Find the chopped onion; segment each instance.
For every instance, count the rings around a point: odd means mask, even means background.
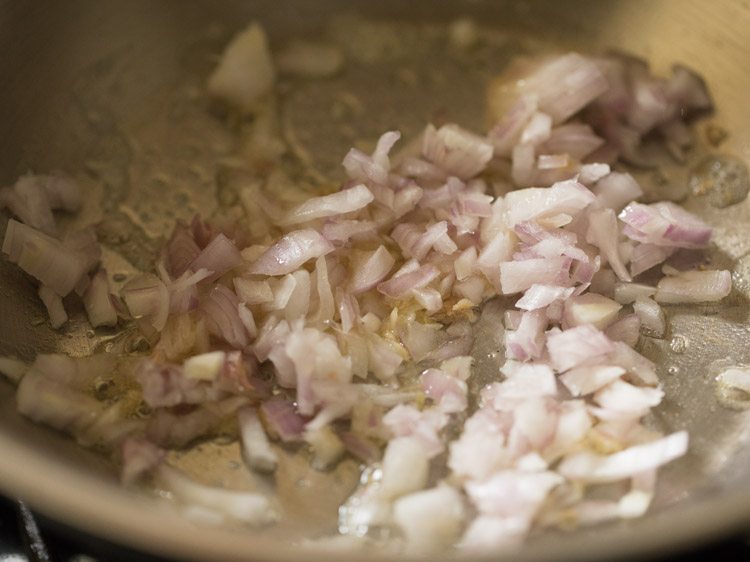
[[[558,469],[559,473],[569,479],[593,482],[611,482],[623,479],[663,465],[685,454],[688,443],[688,436],[686,431],[680,431],[663,438],[639,445],[634,446],[609,456],[603,456],[590,453],[577,453],[565,458]]]
[[[0,356],[0,373],[12,382],[18,383],[29,368],[27,364],[20,360],[9,357],[4,357]]]
[[[641,328],[645,330],[646,334],[651,336],[660,338],[664,336],[666,329],[666,321],[664,313],[661,307],[650,298],[638,298],[633,305],[633,309],[640,322]]]
[[[40,298],[45,306],[49,317],[51,326],[56,329],[60,327],[67,322],[68,316],[63,304],[62,298],[47,286],[43,285],[39,289],[38,293]]]
[[[83,301],[89,321],[92,327],[107,326],[115,326],[118,320],[117,313],[110,299],[110,290],[106,272],[101,270],[92,277],[91,282],[83,298]]]
[[[317,258],[334,250],[333,246],[317,231],[310,229],[304,229],[291,232],[283,237],[279,241],[260,256],[250,269],[250,273],[273,276],[284,275],[292,272],[309,260]]]
[[[238,410],[238,420],[243,448],[244,457],[250,468],[264,472],[271,472],[275,470],[277,465],[277,457],[271,446],[255,409],[248,407]]]
[[[202,269],[210,271],[212,275],[208,280],[214,280],[240,264],[241,260],[241,256],[234,243],[223,234],[220,233],[212,240],[208,244],[192,262],[189,267],[194,271]]]
[[[454,124],[448,124],[436,130],[431,124],[424,131],[423,138],[422,153],[430,161],[446,171],[450,175],[465,179],[475,176],[483,170],[492,157],[493,153],[493,147],[487,140],[464,129]]]
[[[263,418],[272,434],[276,436],[284,442],[289,442],[301,440],[304,431],[305,423],[304,419],[296,412],[293,404],[286,400],[279,398],[274,398],[265,402],[261,406],[260,411]]]
[[[432,489],[411,494],[397,500],[394,504],[394,520],[406,537],[408,551],[419,553],[430,551],[440,548],[448,548],[458,538],[465,515],[463,503],[460,493],[452,487],[446,485],[442,485]]]
[[[255,109],[259,99],[271,91],[275,80],[275,73],[269,50],[267,37],[262,27],[254,22],[230,42],[223,54],[218,66],[211,75],[208,82],[208,90],[212,95],[225,101],[243,111],[251,111]]]
[[[548,334],[547,346],[553,366],[560,372],[565,371],[584,362],[607,354],[615,350],[615,345],[600,331],[590,325],[586,324],[557,333]]]
[[[374,198],[371,192],[365,185],[360,184],[353,187],[345,189],[330,195],[309,199],[288,213],[282,221],[283,225],[294,225],[318,219],[354,212],[366,207]]]
[[[8,223],[2,249],[11,262],[15,263],[22,269],[60,296],[65,296],[71,292],[81,278],[88,271],[89,263],[85,257],[77,252],[66,249],[60,242],[30,227],[11,219]]]
[[[731,272],[724,270],[715,271],[688,271],[682,272],[677,275],[664,277],[658,283],[655,298],[657,302],[674,304],[685,303],[717,302],[728,296],[732,289]]]

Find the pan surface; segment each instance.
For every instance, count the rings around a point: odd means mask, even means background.
[[[233,188],[243,181],[227,163],[237,152],[237,136],[204,96],[205,79],[227,39],[254,18],[264,23],[275,49],[291,37],[323,37],[343,48],[348,62],[343,73],[331,80],[280,83],[281,134],[290,148],[289,175],[312,190],[320,183],[340,179],[339,162],[350,145],[370,146],[382,131],[397,128],[409,139],[428,121],[451,120],[482,131],[485,84],[516,54],[551,49],[599,50],[614,46],[648,58],[657,72],[665,72],[674,61],[688,64],[705,77],[719,111],[697,129],[701,140],[709,123],[730,133],[720,150],[750,160],[750,108],[745,99],[750,87],[749,3],[654,0],[548,2],[423,2],[249,1],[245,2],[103,1],[72,0],[68,2],[0,2],[0,182],[3,186],[25,171],[62,169],[78,178],[89,194],[80,223],[96,222],[109,271],[125,275],[146,266],[175,221],[233,206]],[[601,559],[685,546],[750,524],[750,412],[721,406],[713,380],[717,364],[750,362],[750,328],[746,295],[750,297],[750,202],[719,210],[687,196],[687,167],[670,170],[661,189],[715,226],[714,266],[735,269],[735,292],[720,305],[668,308],[669,332],[664,339],[644,338],[642,352],[657,361],[667,397],[651,422],[665,430],[688,429],[692,438],[689,455],[661,471],[659,495],[652,512],[643,519],[589,530],[535,537],[517,559]],[[0,489],[21,496],[39,510],[66,523],[125,544],[166,555],[201,560],[290,560],[295,541],[335,531],[337,505],[352,491],[359,473],[355,462],[344,461],[331,473],[312,472],[304,459],[288,456],[279,477],[279,491],[289,517],[283,525],[264,532],[194,526],[163,504],[119,487],[114,467],[96,454],[79,449],[69,440],[18,417],[11,387],[0,383]],[[14,266],[0,260],[0,353],[31,359],[38,352],[59,351],[81,356],[121,344],[114,333],[88,331],[80,310],[61,334],[49,329],[32,285]],[[203,481],[238,487],[255,485],[240,466],[237,443],[216,442],[171,459]],[[497,348],[496,304],[486,307],[475,349],[480,381],[498,370],[487,356]],[[454,49],[447,40],[446,22],[469,15],[480,25],[481,44],[469,53]],[[333,560],[331,553],[304,553],[309,560]],[[363,560],[379,557],[374,553],[356,553]]]

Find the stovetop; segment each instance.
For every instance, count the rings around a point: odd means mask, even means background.
[[[140,553],[82,533],[74,531],[31,511],[24,503],[0,497],[0,562],[169,562],[163,559]],[[672,555],[652,562],[720,562],[750,561],[750,540],[746,537],[736,537],[679,555]]]

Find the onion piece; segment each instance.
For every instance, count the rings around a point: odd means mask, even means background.
[[[117,313],[111,302],[110,295],[110,290],[106,272],[104,270],[100,270],[92,277],[91,282],[83,298],[83,303],[90,323],[92,327],[106,326],[115,326],[118,320]]]
[[[459,536],[465,515],[465,511],[460,493],[450,486],[441,485],[429,490],[414,493],[398,499],[394,504],[394,520],[406,537],[407,545],[406,552],[421,553],[450,547]]]
[[[436,130],[432,125],[428,125],[423,134],[422,153],[427,159],[446,171],[450,175],[465,179],[471,178],[483,170],[492,157],[493,153],[493,147],[487,140],[464,129],[454,124],[447,124]]]
[[[261,405],[260,410],[262,417],[271,433],[280,439],[285,442],[292,442],[301,440],[304,432],[305,420],[296,411],[292,403],[281,398],[274,398],[266,401]]]
[[[580,295],[565,300],[563,318],[566,325],[573,327],[588,324],[592,325],[600,330],[604,329],[613,322],[622,307],[617,302],[597,294],[591,293]]]
[[[574,180],[566,180],[554,184],[548,188],[528,188],[510,192],[505,196],[504,203],[507,226],[513,227],[522,222],[532,220],[537,220],[563,214],[575,215],[594,201],[596,197],[586,187]]]
[[[424,449],[416,439],[409,437],[398,437],[389,441],[385,451],[382,463],[382,476],[380,493],[386,498],[392,499],[422,489],[427,483],[429,464],[427,455]]]
[[[679,431],[663,438],[631,447],[620,452],[607,456],[603,456],[591,453],[577,453],[564,458],[557,471],[566,478],[596,483],[617,481],[663,465],[685,454],[688,444],[688,436],[686,431]]]
[[[268,497],[258,492],[248,492],[208,486],[199,483],[191,479],[182,472],[163,463],[156,469],[155,478],[157,484],[171,492],[180,502],[184,502],[188,506],[197,506],[208,510],[227,518],[255,525],[264,525],[277,521],[279,517]]]
[[[603,356],[615,350],[615,346],[603,333],[592,326],[586,324],[557,333],[552,333],[547,335],[547,348],[550,354],[551,361],[556,370],[562,372],[595,358]]]
[[[208,244],[192,262],[189,267],[194,271],[198,271],[202,269],[209,270],[212,274],[209,280],[214,280],[223,275],[240,264],[242,260],[241,255],[234,242],[221,233],[212,240]]]
[[[30,368],[25,362],[9,357],[0,356],[0,373],[9,380],[17,384],[28,370]]]
[[[712,229],[697,217],[671,202],[662,202],[649,205],[631,203],[625,207],[619,215],[620,220],[626,224],[623,234],[636,241],[670,247],[689,248],[704,248],[710,240]]]
[[[646,334],[655,337],[660,338],[664,336],[666,329],[666,320],[664,312],[660,306],[650,298],[639,298],[634,302],[633,307],[634,312],[640,321],[641,328],[645,330]]]
[[[47,286],[41,285],[38,291],[39,296],[46,308],[50,321],[51,326],[56,329],[57,329],[67,322],[68,316],[63,304],[62,298]]]
[[[673,304],[686,303],[717,302],[728,296],[732,289],[731,272],[724,270],[714,271],[688,271],[682,272],[677,275],[664,277],[658,282],[655,298],[657,302]]]
[[[27,273],[38,280],[60,296],[65,296],[71,292],[84,274],[88,271],[90,263],[82,254],[67,249],[59,241],[17,221],[11,219],[8,223],[3,243],[2,250],[11,262],[15,263]]]
[[[428,264],[407,273],[397,273],[388,280],[380,283],[377,286],[378,291],[387,296],[395,299],[402,298],[408,295],[415,289],[419,289],[426,286],[439,275],[439,270],[432,265]]]
[[[572,369],[561,375],[560,379],[573,396],[584,396],[595,392],[613,381],[617,380],[626,373],[625,368],[614,366],[585,366]]]
[[[218,66],[209,77],[208,90],[210,94],[227,102],[243,112],[252,112],[256,107],[259,99],[271,91],[275,80],[275,73],[265,32],[258,23],[253,22],[245,30],[234,37],[223,53]]]
[[[285,275],[292,272],[308,261],[330,253],[335,248],[320,233],[311,229],[304,229],[291,232],[284,236],[270,248],[260,256],[250,268],[250,273],[273,276]]]
[[[164,283],[153,275],[143,274],[128,281],[121,290],[121,297],[125,303],[131,316],[137,319],[142,318],[146,319],[151,326],[159,332],[164,328],[169,314],[169,293]]]
[[[243,449],[244,456],[250,468],[264,472],[271,472],[275,470],[278,462],[277,455],[272,449],[257,413],[254,408],[246,407],[238,410],[238,421]]]
[[[329,195],[309,199],[288,213],[281,222],[282,225],[294,225],[318,219],[354,212],[363,208],[373,201],[374,196],[365,185],[360,184]]]
[[[384,246],[380,245],[376,250],[368,252],[366,251],[355,251],[352,256],[350,268],[352,273],[349,283],[349,289],[352,294],[357,294],[367,291],[376,286],[387,276],[395,264],[395,260]]]

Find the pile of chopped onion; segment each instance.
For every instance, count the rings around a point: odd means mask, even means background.
[[[109,446],[122,448],[123,479],[130,483],[148,475],[200,509],[260,525],[275,520],[277,507],[262,493],[230,494],[190,482],[165,463],[164,449],[182,447],[215,432],[234,416],[249,468],[272,474],[279,462],[276,447],[308,447],[314,467],[325,469],[348,453],[368,464],[371,477],[341,509],[341,531],[361,537],[378,528],[396,529],[410,552],[459,544],[464,549],[503,548],[520,544],[532,528],[642,516],[653,498],[657,468],[685,454],[689,442],[684,430],[665,435],[641,422],[664,398],[654,364],[633,349],[642,331],[660,337],[669,329],[660,303],[716,302],[732,291],[727,271],[682,271],[665,264],[656,287],[633,280],[682,252],[707,248],[712,228],[674,203],[636,203],[643,191],[631,175],[609,168],[619,158],[639,164],[642,139],[660,137],[675,150],[686,147],[685,115],[711,106],[705,87],[692,73],[678,66],[670,79],[654,78],[640,62],[617,55],[599,59],[570,54],[529,64],[523,81],[489,89],[498,124],[484,137],[453,124],[427,128],[397,159],[390,155],[401,134],[385,132],[371,155],[353,148],[342,161],[349,179],[336,191],[284,209],[248,194],[247,223],[270,225],[265,233],[249,227],[245,238],[198,221],[178,225],[153,271],[130,280],[111,300],[105,276],[81,236],[55,240],[50,210],[66,198],[43,177],[21,179],[2,201],[22,222],[10,222],[2,251],[41,283],[40,293],[55,326],[65,320],[61,299],[73,290],[81,294],[93,326],[132,320],[154,346],[132,372],[151,413],[136,424],[83,394],[78,376],[50,368],[42,355],[25,375],[16,363],[6,361],[0,368],[19,382],[18,405],[24,414],[89,441],[97,430]],[[504,365],[474,401],[467,396],[472,370],[473,323],[483,302],[505,296]],[[270,70],[246,93],[230,69],[267,56],[263,32],[253,27],[234,42],[211,83],[214,90],[246,107],[269,87]],[[588,498],[589,485],[626,484],[619,497],[605,501]],[[449,476],[438,481],[429,476],[437,463],[447,463]],[[447,427],[463,423],[459,437],[449,440]],[[243,53],[244,44],[254,45],[260,54]],[[509,183],[518,189],[496,196]]]

